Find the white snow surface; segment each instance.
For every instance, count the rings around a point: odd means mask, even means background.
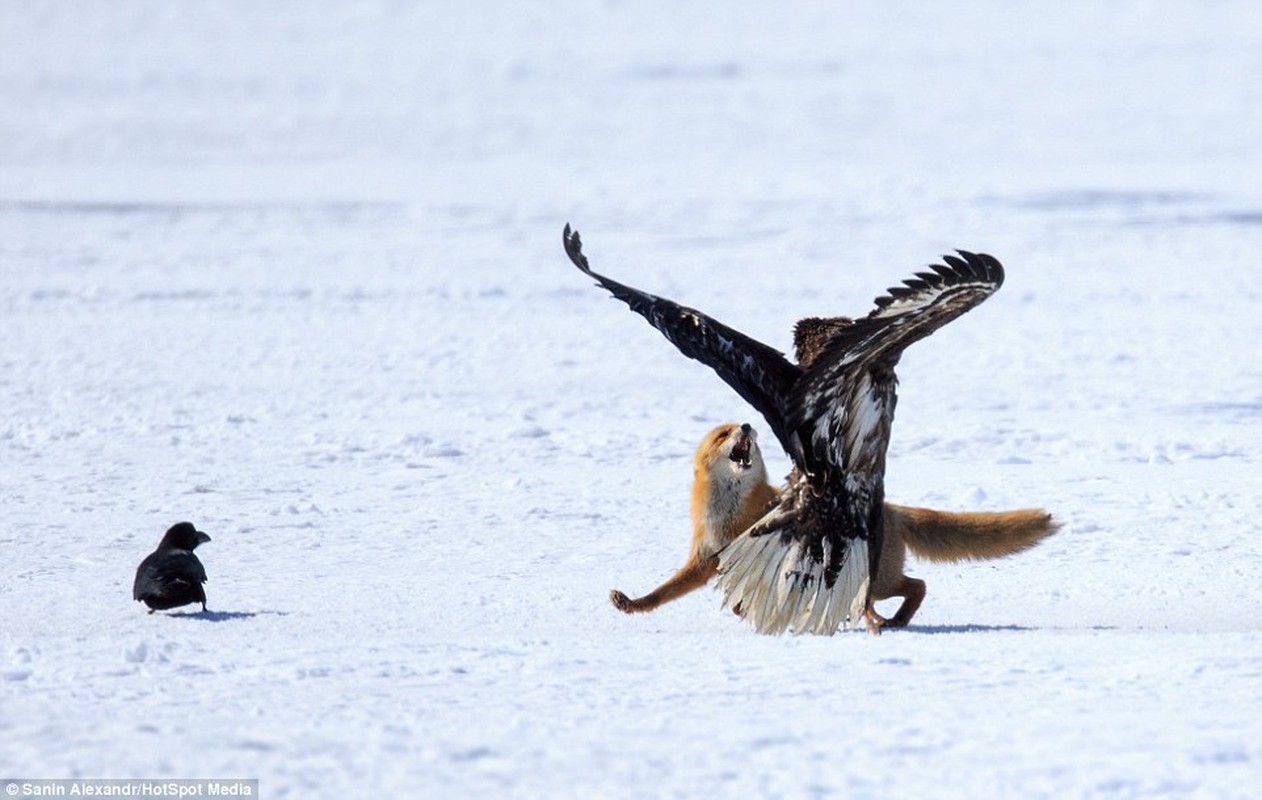
[[[257,777],[264,797],[1257,797],[1262,777],[1262,14],[1254,1],[1025,3],[384,2],[28,1],[0,7],[0,777]],[[595,269],[696,308],[784,351],[799,316],[867,313],[874,297],[954,247],[992,253],[1006,264],[1007,283],[993,298],[905,353],[885,491],[890,501],[948,509],[1048,508],[1065,526],[1040,548],[1003,561],[948,565],[909,561],[929,593],[911,628],[881,636],[759,637],[704,590],[646,616],[619,615],[607,591],[647,592],[681,565],[688,547],[691,454],[705,432],[722,421],[752,421],[778,478],[789,464],[752,408],[567,263],[559,235],[567,220],[580,230]],[[129,597],[134,568],[170,524],[187,518],[214,538],[201,548],[211,612],[148,613]]]

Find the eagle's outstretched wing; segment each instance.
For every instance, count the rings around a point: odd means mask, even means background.
[[[787,490],[783,504],[720,552],[718,587],[725,592],[725,604],[738,608],[760,633],[834,633],[841,624],[857,624],[870,604],[871,580],[878,568],[884,533],[882,519],[885,461],[896,399],[894,367],[902,350],[983,301],[1003,283],[1003,269],[993,257],[960,252],[961,258],[946,257],[947,266],[936,266],[876,300],[877,308],[866,317],[838,329],[795,387],[787,423],[804,459],[796,463],[806,474]]]
[[[743,334],[698,311],[622,284],[593,271],[583,253],[579,233],[566,224],[563,234],[564,250],[575,265],[613,295],[647,320],[686,356],[710,367],[743,398],[762,414],[778,439],[793,458],[798,457],[790,448],[784,420],[794,386],[803,372],[786,359],[782,353]]]
[[[960,257],[944,256],[945,265],[931,265],[932,272],[921,272],[876,300],[876,309],[835,333],[811,368],[796,385],[787,415],[788,432],[804,455],[803,469],[816,476],[828,471],[844,474],[858,465],[857,453],[872,446],[868,439],[879,432],[878,419],[886,415],[865,400],[864,382],[858,377],[885,362],[891,369],[904,349],[984,301],[1002,285],[1005,273],[999,261],[988,255],[957,251]],[[879,445],[883,453],[887,441]]]

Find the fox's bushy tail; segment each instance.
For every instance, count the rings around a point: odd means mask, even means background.
[[[1033,546],[1059,529],[1060,525],[1043,509],[1028,509],[1000,512],[947,512],[921,508],[900,506],[886,503],[887,525],[894,524],[901,530],[905,544],[916,556],[932,561],[947,562],[994,559],[1020,552]]]

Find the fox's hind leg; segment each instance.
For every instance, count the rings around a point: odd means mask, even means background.
[[[903,602],[896,613],[885,622],[883,627],[904,627],[908,625],[923,601],[926,593],[926,585],[924,581],[903,575],[894,591],[890,592],[886,597],[904,597]]]
[[[613,590],[610,594],[610,599],[614,606],[626,613],[637,613],[651,611],[663,604],[674,600],[703,586],[717,574],[718,556],[712,556],[704,560],[691,561],[663,584],[648,594],[638,599],[630,599],[620,590]]]

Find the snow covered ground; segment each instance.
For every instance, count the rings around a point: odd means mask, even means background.
[[[1250,797],[1262,783],[1262,14],[1250,0],[1197,3],[427,3],[81,2],[0,4],[0,777],[252,777],[267,797]],[[906,353],[887,484],[890,500],[953,509],[1049,508],[1065,525],[1044,547],[1001,563],[910,566],[930,590],[912,628],[879,637],[761,638],[700,591],[649,616],[623,617],[607,603],[608,589],[645,592],[683,563],[693,448],[710,426],[733,419],[759,426],[777,477],[789,468],[751,408],[567,264],[559,240],[565,221],[581,229],[593,265],[624,281],[695,306],[781,349],[800,315],[865,313],[876,294],[953,247],[988,251],[1005,261],[1008,282],[993,299]],[[148,614],[129,598],[134,568],[171,523],[188,518],[205,531],[210,613]]]

